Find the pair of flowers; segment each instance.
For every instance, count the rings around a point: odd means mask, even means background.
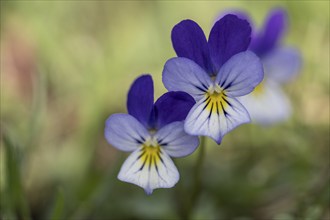
[[[183,20],[172,29],[172,40],[173,46],[178,56],[167,61],[163,71],[163,83],[169,91],[163,95],[154,103],[154,92],[152,79],[150,75],[143,75],[134,81],[129,91],[127,103],[128,114],[113,114],[106,120],[105,135],[108,142],[120,150],[132,152],[123,165],[119,173],[118,178],[123,181],[135,184],[143,188],[147,194],[151,194],[155,188],[171,188],[179,181],[179,173],[170,157],[181,157],[186,156],[194,152],[199,144],[198,136],[208,136],[220,144],[224,135],[239,125],[250,121],[250,117],[248,112],[237,98],[249,94],[263,79],[263,67],[259,57],[252,52],[247,50],[251,39],[251,28],[247,20],[232,14],[227,14],[220,19],[214,24],[207,41],[201,28],[193,20]]]

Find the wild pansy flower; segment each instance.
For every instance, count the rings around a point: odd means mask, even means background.
[[[249,49],[257,54],[260,58],[264,66],[265,77],[262,83],[249,95],[241,97],[240,100],[248,110],[253,121],[263,124],[269,124],[287,119],[291,113],[291,109],[289,100],[281,89],[281,85],[293,79],[297,74],[301,66],[301,57],[299,52],[294,48],[281,45],[281,41],[287,28],[287,14],[283,9],[278,8],[271,10],[263,26],[259,32],[254,32]],[[249,19],[247,15],[243,12],[237,11],[239,12],[235,12],[239,17]]]
[[[172,29],[172,40],[173,46],[178,56],[167,61],[163,71],[163,82],[166,88],[170,91],[183,91],[189,93],[197,102],[190,111],[185,121],[185,130],[188,134],[195,135],[202,135],[212,137],[219,145],[225,134],[241,124],[249,122],[250,118],[248,112],[236,98],[250,93],[263,79],[263,69],[258,57],[254,53],[247,51],[250,41],[251,29],[249,23],[245,20],[240,19],[234,15],[226,15],[214,24],[207,41],[201,28],[193,20],[183,20]]]
[[[195,102],[191,96],[183,92],[168,92],[163,95],[154,103],[153,81],[150,75],[144,75],[136,79],[132,85],[128,94],[127,107],[129,114],[113,114],[107,119],[105,129],[105,136],[108,142],[118,149],[123,151],[132,152],[130,156],[125,161],[117,177],[122,181],[135,184],[143,188],[147,194],[151,194],[154,189],[159,188],[169,188],[174,186],[179,180],[179,174],[177,169],[170,157],[181,157],[189,155],[198,147],[199,143],[198,137],[188,135],[184,130],[183,121],[191,108]]]

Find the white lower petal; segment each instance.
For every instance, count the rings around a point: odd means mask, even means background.
[[[186,156],[194,152],[198,146],[199,144],[199,138],[196,136],[192,136],[188,134],[184,131],[184,122],[173,122],[160,129],[155,135],[155,137],[158,141],[158,142],[169,155],[169,156],[174,157],[181,157]]]
[[[222,97],[219,101],[208,102],[207,98],[199,101],[190,111],[185,121],[185,130],[188,134],[195,135],[199,135],[208,136],[215,140],[219,145],[224,135],[239,125],[250,121],[249,115],[245,108],[235,98],[231,98],[225,95],[223,99]]]
[[[290,102],[286,96],[282,91],[277,84],[265,81],[262,85],[262,89],[259,89],[246,96],[240,97],[240,100],[247,109],[253,121],[257,123],[263,124],[265,125],[283,121],[287,119],[290,116],[291,112]]]
[[[179,179],[179,175],[178,171],[173,162],[166,152],[160,148],[158,155],[154,152],[144,152],[142,147],[134,152],[126,159],[117,177],[122,181],[127,182],[138,185],[143,188],[147,194],[151,194],[154,189],[161,188],[171,188],[177,183]]]

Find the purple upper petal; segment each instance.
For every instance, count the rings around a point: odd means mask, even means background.
[[[188,94],[184,92],[167,92],[159,98],[156,102],[154,106],[153,115],[154,120],[155,118],[155,123],[154,127],[160,129],[158,128],[164,127],[163,126],[175,121],[183,121],[192,107],[195,103],[194,99]]]
[[[243,20],[245,20],[249,23],[252,28],[254,25],[251,19],[250,20],[250,16],[245,12],[241,10],[237,9],[231,9],[221,12],[215,20],[215,22],[221,19],[225,16],[229,14],[235,15],[239,18]]]
[[[249,24],[246,20],[239,19],[236,15],[229,14],[225,16],[221,19],[215,23],[210,33],[208,43],[210,54],[214,68],[213,73],[216,74],[224,63],[234,55],[240,52],[244,51],[248,48],[251,38],[251,28]]]
[[[142,75],[142,76],[136,79],[132,85],[130,89],[128,94],[127,105],[128,113],[133,116],[139,121],[146,127],[148,127],[148,123],[151,112],[153,108],[154,91],[153,87],[153,83],[152,79],[150,75]]]
[[[251,43],[250,48],[253,51],[258,55],[261,56],[265,54],[269,51],[273,49],[280,40],[283,35],[284,31],[286,30],[287,16],[286,12],[282,9],[278,8],[271,11],[264,25],[263,30],[253,38]]]
[[[191,20],[184,20],[173,27],[171,36],[172,40],[173,47],[178,57],[184,57],[192,60],[198,64],[209,73],[213,72],[212,68],[212,64],[210,62],[208,47],[207,41],[203,32],[203,31],[197,23]]]

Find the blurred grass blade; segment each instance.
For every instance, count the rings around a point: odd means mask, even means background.
[[[57,193],[57,195],[54,202],[53,208],[51,212],[50,217],[49,219],[52,220],[65,219],[63,218],[64,200],[63,191],[60,187]]]
[[[46,89],[47,85],[46,80],[46,75],[42,69],[41,70],[37,72],[36,77],[34,84],[33,98],[31,115],[29,120],[28,127],[29,125],[28,134],[26,145],[29,151],[32,151],[35,146],[37,146],[36,142],[35,144],[36,139],[40,133],[41,125],[41,121],[44,113],[46,100]]]
[[[30,220],[30,213],[24,193],[22,186],[19,164],[17,148],[14,145],[7,133],[4,133],[3,136],[4,145],[6,153],[6,175],[7,184],[6,184],[8,195],[7,195],[11,204],[10,205],[13,212],[17,211],[17,218],[20,219]]]

